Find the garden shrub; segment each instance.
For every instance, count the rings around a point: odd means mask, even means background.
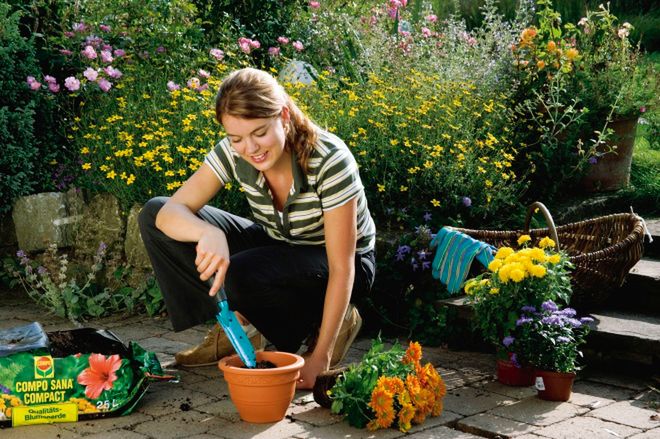
[[[42,179],[38,171],[44,167],[40,163],[50,160],[51,154],[41,155],[35,137],[35,130],[40,129],[35,124],[37,110],[42,105],[48,105],[44,100],[33,95],[24,79],[38,69],[32,42],[23,38],[19,31],[19,12],[11,12],[8,5],[0,3],[0,142],[3,146],[3,152],[0,156],[0,213],[8,212],[11,208],[12,202],[16,197],[27,194],[38,187]]]

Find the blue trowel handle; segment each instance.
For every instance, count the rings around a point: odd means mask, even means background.
[[[216,316],[219,323],[225,332],[232,345],[242,361],[247,367],[252,368],[256,367],[256,355],[253,347],[248,337],[243,328],[238,321],[234,312],[229,309],[227,298],[224,288],[221,288],[216,297],[218,300],[218,312]]]

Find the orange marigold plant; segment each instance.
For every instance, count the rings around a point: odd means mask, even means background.
[[[439,373],[431,363],[422,364],[422,346],[417,342],[410,342],[407,350],[397,344],[387,351],[379,338],[373,341],[372,346],[359,364],[352,366],[341,375],[329,393],[333,401],[332,408],[333,413],[343,414],[352,426],[374,430],[385,428],[396,427],[403,432],[409,431],[413,424],[422,423],[429,416],[439,416],[443,408],[442,399],[446,393],[446,386]]]

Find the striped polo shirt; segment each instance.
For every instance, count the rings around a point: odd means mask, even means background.
[[[366,198],[355,159],[343,141],[333,134],[321,130],[308,163],[309,173],[305,175],[299,165],[295,153],[292,153],[293,184],[288,197],[281,213],[276,210],[271,193],[263,173],[255,168],[234,151],[228,138],[222,139],[206,157],[205,163],[209,165],[223,185],[232,181],[237,182],[243,189],[251,209],[254,221],[264,227],[268,235],[275,239],[298,245],[325,245],[323,212],[340,206],[357,196],[357,253],[364,253],[373,249],[375,244],[375,225],[368,209]]]

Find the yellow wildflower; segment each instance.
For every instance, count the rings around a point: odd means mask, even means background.
[[[517,283],[522,281],[525,277],[526,272],[522,269],[516,267],[511,270],[510,274],[511,280],[512,280]]]
[[[82,165],[82,169],[87,170],[91,169],[91,164],[89,163],[85,163]]]
[[[556,264],[560,262],[561,258],[562,257],[558,254],[554,254],[548,257],[547,256],[547,261],[553,264]]]
[[[546,248],[551,247],[551,248],[556,246],[556,244],[553,240],[548,237],[544,237],[539,243],[539,247],[542,248]]]
[[[535,264],[530,267],[529,271],[534,277],[543,278],[547,273],[545,266]]]
[[[500,289],[498,288],[491,288],[489,291],[490,294],[495,295],[493,294],[498,294],[500,291]]]
[[[520,246],[527,242],[531,240],[531,238],[530,236],[525,234],[520,236],[517,241],[518,245]]]

